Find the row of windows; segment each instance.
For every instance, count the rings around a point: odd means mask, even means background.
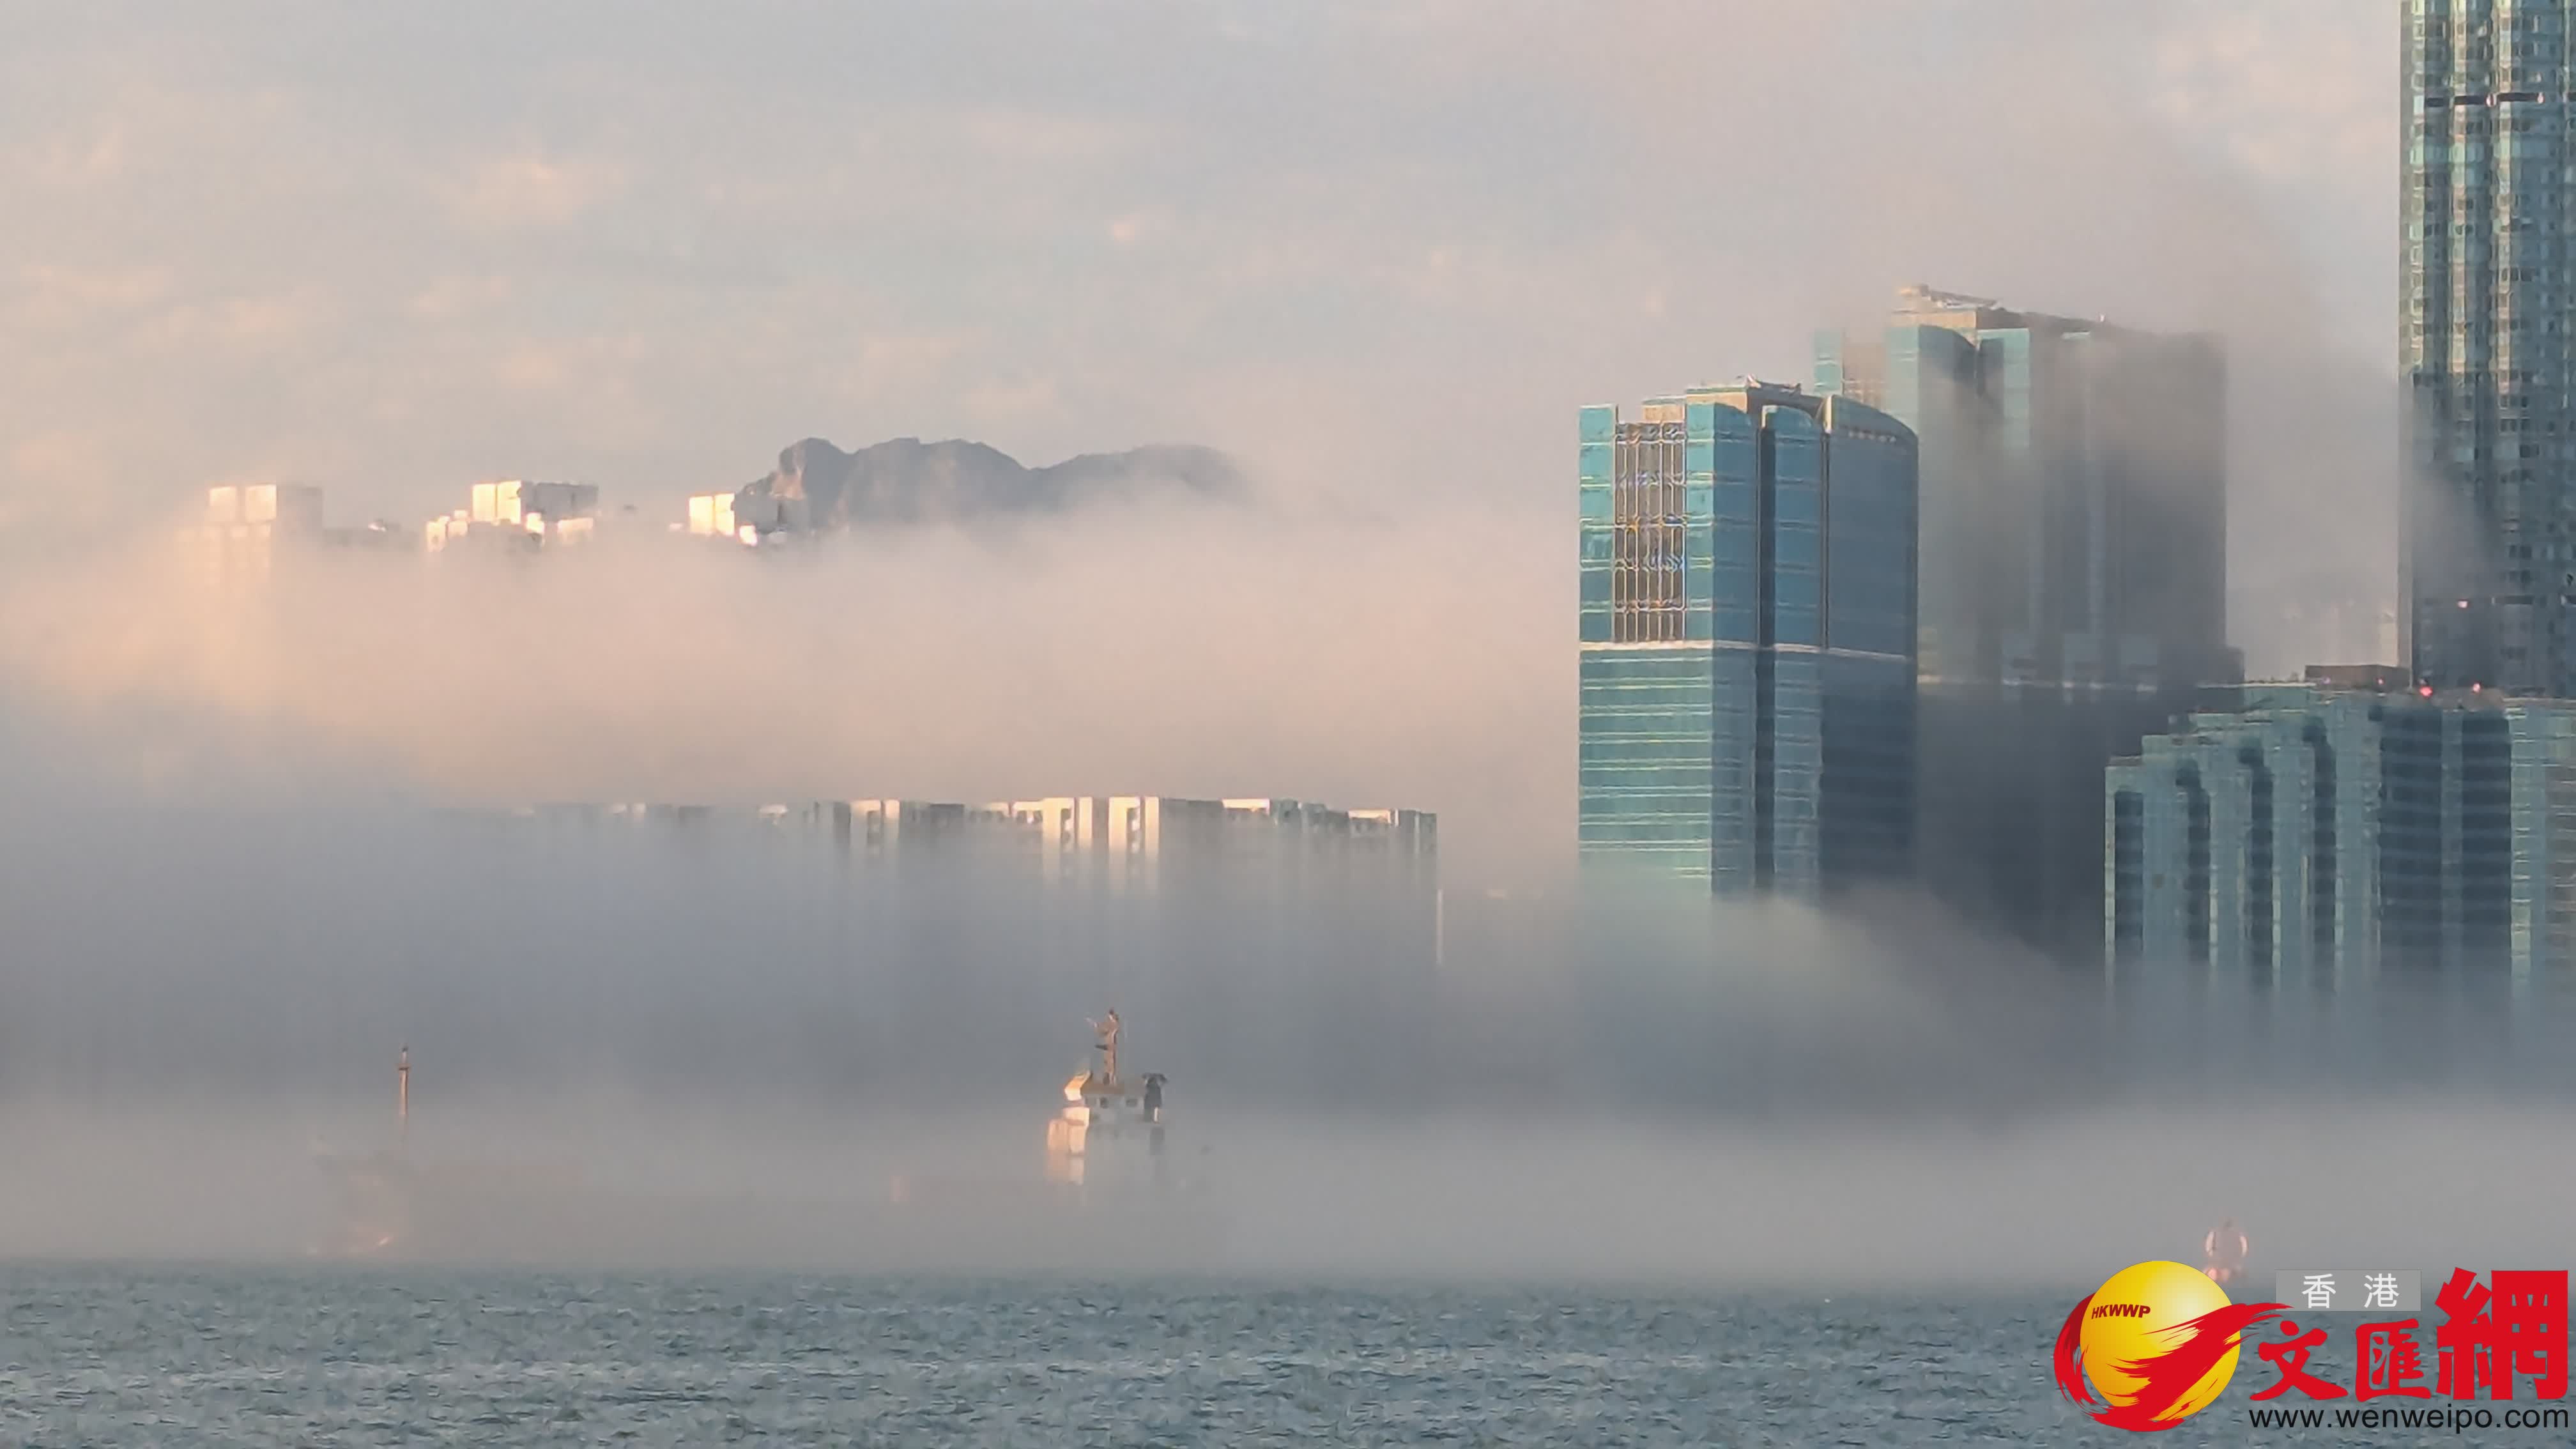
[[[1582,614],[1584,641],[1616,643],[1758,642],[1759,609],[1730,596],[1750,593],[1749,579],[1738,578],[1739,587],[1694,585],[1683,604],[1629,601],[1588,603]],[[1838,592],[1830,608],[1832,634],[1829,641],[1820,626],[1828,613],[1816,603],[1816,577],[1810,574],[1780,574],[1781,594],[1772,612],[1772,643],[1903,656],[1916,637],[1902,601],[1854,599]],[[1598,577],[1585,584],[1587,596],[1603,586]]]
[[[1710,756],[1707,744],[1713,729],[1712,717],[1705,705],[1696,710],[1633,711],[1616,715],[1587,704],[1579,731],[1578,748],[1584,761],[1673,762],[1704,761]]]
[[[2489,159],[2536,161],[2555,161],[2562,153],[2553,137],[2505,137],[2492,145],[2484,140],[2469,138],[2448,141],[2419,139],[2409,145],[2409,164],[2473,163]]]
[[[2473,106],[2453,106],[2443,95],[2421,97],[2423,108],[2415,117],[2417,131],[2429,133],[2437,129],[2446,135],[2481,136],[2492,134],[2522,134],[2553,131],[2558,129],[2552,120],[2525,112],[2498,115],[2491,121],[2481,108]],[[2576,129],[2576,114],[2570,114],[2568,121],[2569,128]]]
[[[1679,694],[1620,692],[1591,688],[1588,680],[1581,694],[1581,732],[1584,737],[1617,734],[1624,738],[1652,735],[1661,722],[1671,721],[1667,729],[1678,737],[1695,730],[1705,734],[1714,703],[1709,686],[1704,683],[1694,692]]]
[[[1705,742],[1714,728],[1711,714],[1704,700],[1699,706],[1646,710],[1612,711],[1589,702],[1583,706],[1578,745],[1584,759],[1622,759],[1634,761],[1688,761],[1707,757]]]
[[[1676,815],[1667,820],[1650,819],[1632,820],[1587,816],[1579,822],[1579,840],[1582,844],[1697,845],[1704,848],[1712,840],[1705,815]]]

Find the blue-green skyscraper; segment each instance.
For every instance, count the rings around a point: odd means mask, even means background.
[[[1723,894],[1766,892],[1804,898],[1909,870],[1913,848],[1915,623],[1916,437],[1904,424],[1865,403],[1753,382],[1647,401],[1634,421],[1605,404],[1580,413],[1580,853],[1588,878],[1606,884],[1678,883]]]

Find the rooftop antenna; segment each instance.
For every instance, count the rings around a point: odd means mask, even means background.
[[[407,1042],[401,1048],[398,1054],[397,1072],[398,1086],[398,1133],[402,1142],[407,1145],[408,1133],[408,1089],[410,1069]]]

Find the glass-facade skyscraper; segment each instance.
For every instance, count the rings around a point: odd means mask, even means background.
[[[1922,445],[1921,662],[1925,677],[2154,686],[2168,677],[2194,684],[2221,679],[2232,666],[2225,639],[2225,363],[2215,338],[2147,332],[2102,321],[2034,313],[1917,286],[1905,288],[1878,338],[1827,332],[1817,336],[1815,390],[1876,404],[1915,430]]]
[[[1752,381],[1648,401],[1632,421],[1607,404],[1582,409],[1579,429],[1580,637],[1579,846],[1588,880],[1675,884],[1719,894],[1768,893],[1811,899],[1844,885],[1906,873],[1912,858],[1917,441],[1905,424],[1859,401]]]
[[[2409,0],[2401,6],[2403,125],[2401,374],[2408,383],[2408,502],[2401,520],[2402,626],[2415,675],[2440,689],[2479,683],[2518,694],[2576,696],[2576,462],[2576,414],[2570,411],[2576,279],[2567,248],[2576,242],[2576,190],[2566,170],[2576,138],[2576,69],[2567,50],[2570,0]]]
[[[1924,886],[1959,912],[2069,960],[2091,960],[2101,942],[2101,782],[2103,767],[2191,706],[2200,685],[2233,681],[2239,668],[2225,641],[2226,376],[2217,342],[2011,309],[1994,302],[1909,286],[1877,336],[1818,335],[1816,391],[1872,401],[1916,431],[1921,459],[1918,848]]]

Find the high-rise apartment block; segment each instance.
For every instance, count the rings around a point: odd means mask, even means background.
[[[754,912],[835,925],[853,979],[896,960],[937,978],[877,979],[892,1009],[974,983],[1019,1000],[1069,995],[1102,1004],[1147,1003],[1168,1032],[1233,1079],[1320,1103],[1350,1096],[1380,1102],[1415,1070],[1427,1032],[1440,939],[1437,816],[1406,808],[1346,809],[1282,798],[1191,799],[1137,795],[956,802],[850,798],[742,809],[644,805],[561,805],[525,811],[538,836],[561,835],[569,861],[655,856],[684,863],[714,915]]]
[[[424,539],[426,548],[433,553],[461,545],[526,550],[587,541],[594,533],[599,515],[597,485],[519,480],[501,480],[472,484],[467,507],[427,522]]]
[[[691,535],[723,538],[755,547],[782,534],[796,534],[808,531],[810,516],[807,500],[800,497],[784,498],[738,490],[691,495],[688,499],[685,531]]]
[[[2576,412],[2569,409],[2576,378],[2576,324],[2568,320],[2576,289],[2576,188],[2566,167],[2576,135],[2568,102],[2576,87],[2576,61],[2567,50],[2572,9],[2562,0],[2412,0],[2398,7],[2402,39],[2402,309],[2399,367],[2408,387],[2406,505],[2401,519],[2402,621],[2415,676],[2439,689],[2479,684],[2519,694],[2576,696]]]
[[[1920,449],[1918,850],[1927,887],[1958,910],[2056,953],[2088,957],[2098,946],[2101,918],[2100,797],[2102,768],[2190,706],[2198,686],[2235,679],[2239,666],[2225,639],[2226,383],[2223,356],[2216,342],[2010,309],[1994,302],[1909,286],[1877,336],[1818,335],[1815,378],[1819,393],[1871,401],[1915,431]]]
[[[2105,779],[2106,889],[2105,944],[2114,978],[2179,972],[2259,987],[2344,988],[2390,972],[2520,986],[2576,965],[2576,702],[2515,698],[2485,688],[2438,692],[2393,668],[2311,669],[2305,682],[2243,685],[2239,707],[2196,713],[2174,732],[2146,738],[2140,757],[2112,765]]]
[[[203,521],[187,531],[186,543],[193,553],[202,581],[226,589],[256,586],[273,578],[280,552],[319,545],[324,533],[322,492],[317,486],[281,484],[219,485],[208,489]]]
[[[1633,421],[1606,404],[1581,410],[1579,438],[1580,648],[1579,849],[1588,878],[1811,898],[1846,885],[1906,873],[1913,853],[1916,439],[1903,423],[1860,401],[1751,381],[1647,401]]]
[[[326,527],[322,489],[308,484],[240,484],[209,487],[202,521],[183,530],[181,542],[195,565],[200,582],[228,592],[249,589],[270,583],[283,567],[321,557],[329,550],[399,551],[405,544],[404,536],[380,520],[360,527]]]

